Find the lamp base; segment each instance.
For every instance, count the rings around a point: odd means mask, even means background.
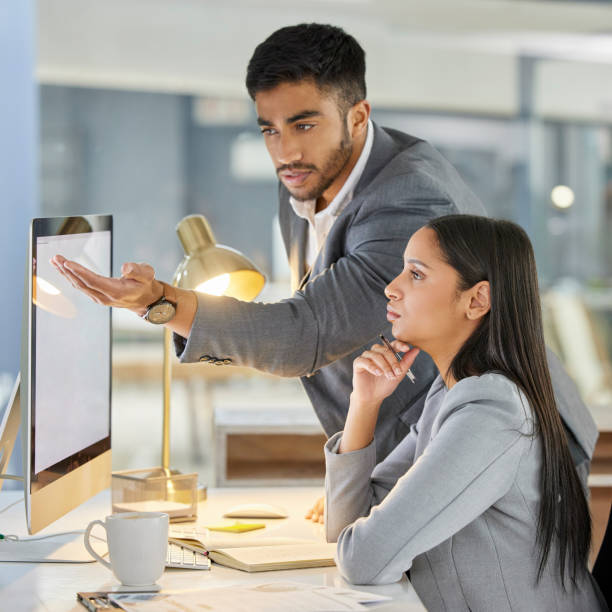
[[[194,521],[197,517],[197,503],[206,499],[207,494],[206,487],[197,483],[197,473],[183,474],[176,470],[170,470],[158,467],[143,469],[119,471],[112,473],[112,512],[154,511],[167,513],[172,522],[183,521]]]

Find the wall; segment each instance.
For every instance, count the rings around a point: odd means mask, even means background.
[[[35,50],[34,41],[34,2],[30,0],[8,0],[0,3],[0,81],[3,85],[0,100],[0,207],[3,216],[0,225],[0,243],[2,247],[0,262],[0,277],[3,281],[2,314],[0,318],[0,413],[8,398],[20,361],[22,297],[28,226],[29,219],[37,214],[37,101],[34,77]],[[19,436],[7,472],[19,475],[21,469]],[[3,488],[20,488],[20,484],[8,481]]]
[[[5,384],[0,383],[0,406],[4,404],[7,378],[15,375],[19,368],[21,313],[22,309],[22,293],[29,217],[35,216],[37,208],[37,108],[36,85],[33,78],[35,59],[34,32],[34,2],[29,0],[9,0],[0,3],[0,80],[2,87],[0,103],[0,208],[3,217],[0,226],[0,243],[2,247],[2,256],[0,260],[0,274],[5,288],[10,287],[9,291],[4,292],[2,300],[0,368],[0,376]]]

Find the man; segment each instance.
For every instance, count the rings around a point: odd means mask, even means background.
[[[378,333],[389,333],[383,287],[402,270],[402,252],[411,234],[433,217],[454,213],[486,214],[481,204],[446,160],[426,142],[398,131],[381,128],[370,120],[370,104],[366,101],[365,54],[354,38],[335,26],[304,24],[280,29],[257,47],[248,66],[246,85],[255,103],[259,125],[279,179],[279,219],[292,273],[293,297],[274,304],[246,303],[231,298],[207,296],[177,289],[156,280],[150,265],[124,264],[121,279],[105,279],[57,255],[54,264],[67,278],[101,304],[127,308],[150,318],[158,309],[171,310],[165,324],[175,332],[176,351],[182,361],[228,361],[284,376],[299,376],[327,435],[343,429],[351,388],[353,359],[378,340]],[[384,459],[417,421],[436,370],[429,358],[421,353],[413,366],[416,382],[403,381],[395,393],[384,402],[375,434],[378,461]],[[565,373],[552,374],[564,386],[559,408],[575,437],[576,461],[588,464],[596,437],[595,426]],[[320,507],[312,518],[322,521]]]

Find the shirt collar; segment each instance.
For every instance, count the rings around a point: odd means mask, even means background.
[[[374,136],[374,132],[371,120],[368,120],[366,139],[361,153],[356,163],[347,179],[330,204],[322,211],[316,214],[338,217],[348,203],[352,200],[355,188],[359,181],[367,163],[372,148]],[[289,201],[294,211],[300,217],[312,221],[315,216],[316,199],[300,201],[290,195]]]

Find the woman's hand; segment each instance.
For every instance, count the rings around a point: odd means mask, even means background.
[[[405,353],[399,363],[393,352],[381,344],[376,344],[353,361],[353,391],[351,397],[351,402],[368,405],[380,404],[387,397],[392,394],[395,389],[404,378],[419,352],[419,348],[412,348],[407,344],[398,340],[394,340],[391,345],[395,351]]]
[[[392,393],[403,379],[417,356],[419,349],[410,347],[405,343],[397,340],[391,343],[394,350],[399,352],[406,351],[399,363],[393,352],[383,345],[375,345],[353,361],[353,390],[351,394],[348,414],[338,452],[345,453],[364,448],[371,443],[373,438],[379,410],[382,401]]]

